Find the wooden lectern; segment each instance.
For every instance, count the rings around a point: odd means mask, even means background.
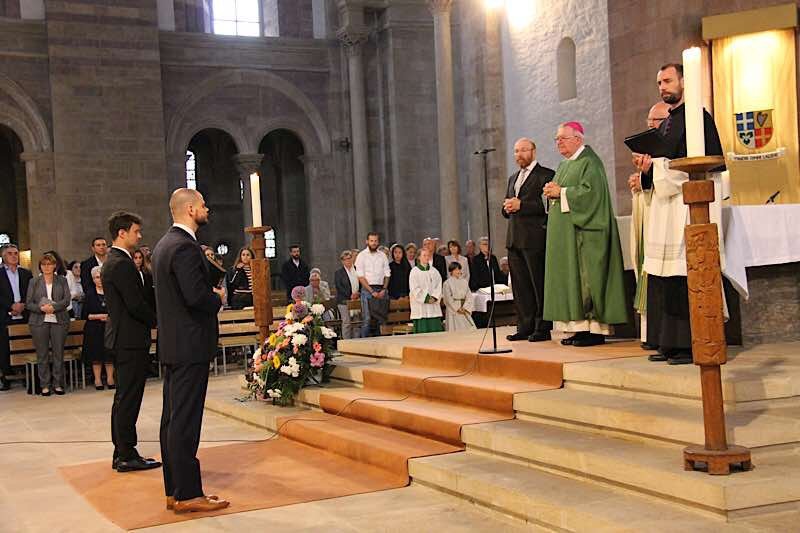
[[[273,319],[269,260],[265,257],[266,242],[264,234],[272,229],[268,226],[260,226],[258,227],[248,227],[245,231],[251,235],[251,246],[255,256],[251,263],[252,275],[252,284],[254,315],[255,323],[259,330],[259,339],[261,347],[270,335],[270,329]]]
[[[721,366],[727,362],[727,348],[724,329],[721,270],[717,224],[710,223],[709,204],[714,201],[714,182],[706,178],[709,170],[724,164],[723,156],[704,156],[677,159],[670,162],[670,168],[688,173],[691,179],[682,185],[684,203],[690,206],[690,223],[685,229],[687,276],[690,310],[693,361],[700,369],[705,437],[705,446],[694,445],[686,447],[683,453],[685,470],[695,470],[699,463],[706,463],[709,475],[729,475],[731,465],[740,464],[743,471],[752,468],[750,451],[743,446],[727,445],[721,377]]]

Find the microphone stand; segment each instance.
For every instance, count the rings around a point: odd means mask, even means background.
[[[479,354],[490,354],[509,353],[513,351],[510,348],[498,349],[497,342],[496,321],[494,312],[495,304],[495,282],[494,271],[491,264],[492,252],[492,244],[489,201],[488,182],[488,153],[495,151],[495,148],[487,148],[474,152],[474,155],[481,155],[483,162],[483,175],[487,221],[487,237],[489,241],[489,248],[488,267],[491,275],[490,296],[492,305],[490,315],[490,326],[492,329],[492,337],[493,341],[492,348],[479,349]]]

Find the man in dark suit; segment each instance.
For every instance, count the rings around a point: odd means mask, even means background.
[[[549,340],[552,323],[543,320],[545,252],[547,229],[547,215],[542,197],[544,185],[553,179],[554,171],[538,164],[536,157],[536,145],[531,139],[521,138],[514,145],[515,159],[520,169],[509,177],[507,191],[501,214],[509,220],[506,241],[510,271],[518,322],[516,333],[508,336],[508,340],[514,341],[527,339],[532,342]]]
[[[142,401],[149,364],[149,349],[151,342],[151,330],[156,324],[155,310],[147,300],[144,284],[133,262],[131,254],[141,239],[141,220],[135,213],[115,212],[109,219],[108,223],[113,245],[106,257],[101,274],[109,317],[105,346],[114,352],[117,383],[111,415],[111,432],[114,445],[113,468],[120,472],[152,469],[161,466],[161,462],[141,457],[136,449],[137,441],[136,424]]]
[[[81,262],[81,284],[84,291],[86,293],[95,291],[95,286],[92,280],[91,271],[95,266],[102,266],[106,260],[108,251],[108,247],[106,239],[102,237],[95,237],[92,241],[92,255],[88,258]]]
[[[208,262],[196,238],[196,230],[208,222],[208,209],[201,194],[195,190],[185,188],[174,191],[169,202],[174,224],[154,248],[152,260],[158,321],[158,351],[165,368],[163,390],[163,406],[160,435],[167,508],[176,512],[211,511],[227,507],[230,502],[204,495],[199,461],[196,456],[199,443],[210,362],[217,350],[218,334],[218,315],[222,302],[223,290],[212,286],[208,271]]]
[[[0,391],[8,390],[10,386],[7,376],[11,374],[9,341],[8,334],[8,326],[18,323],[27,323],[28,313],[25,308],[25,302],[29,283],[32,278],[31,271],[19,266],[19,251],[15,244],[7,244],[0,250],[2,258],[2,265],[0,269]]]
[[[282,266],[281,275],[282,280],[286,288],[287,294],[287,301],[292,302],[291,293],[292,289],[297,286],[301,286],[305,287],[309,284],[310,272],[309,266],[301,259],[301,250],[299,245],[293,245],[289,247],[290,257]]]

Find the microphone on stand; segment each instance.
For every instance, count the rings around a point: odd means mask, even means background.
[[[484,148],[474,152],[473,155],[484,155],[497,150],[494,148]]]

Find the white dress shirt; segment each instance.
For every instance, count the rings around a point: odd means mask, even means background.
[[[179,223],[173,223],[173,227],[177,227],[185,231],[190,234],[191,237],[195,240],[197,240],[196,235],[194,230],[187,226]]]
[[[390,277],[391,273],[388,259],[384,253],[380,251],[371,252],[368,247],[358,254],[355,265],[359,277],[364,277],[369,285],[384,285],[384,278]]]
[[[521,188],[534,168],[537,164],[537,160],[535,159],[526,167],[522,168],[519,172],[514,185],[515,194],[518,198]]]

